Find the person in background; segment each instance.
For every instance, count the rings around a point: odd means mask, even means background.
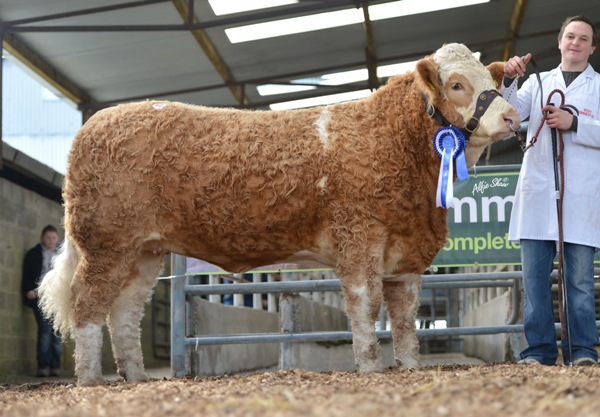
[[[33,310],[38,327],[37,340],[37,363],[38,367],[37,376],[43,377],[60,375],[62,347],[60,336],[53,331],[52,322],[44,317],[38,303],[38,296],[37,289],[44,276],[51,268],[51,262],[58,243],[58,231],[53,225],[47,225],[42,231],[41,242],[27,252],[24,259],[22,271],[22,290],[25,304]]]
[[[553,153],[551,128],[563,136],[564,150],[560,158],[564,166],[564,179],[560,185],[564,191],[562,216],[564,251],[564,284],[567,336],[561,345],[564,363],[576,365],[597,365],[598,354],[595,348],[599,340],[595,317],[594,284],[594,255],[600,244],[600,211],[597,206],[600,197],[600,76],[588,62],[597,45],[597,31],[592,22],[584,16],[573,16],[564,21],[558,36],[561,63],[557,68],[540,74],[543,93],[542,98],[537,76],[531,76],[518,88],[517,78],[524,75],[532,55],[516,56],[506,61],[501,91],[504,98],[517,109],[522,119],[530,118],[527,144],[532,144],[532,139],[546,114],[547,119],[535,143],[525,151],[514,201],[509,229],[509,240],[520,242],[522,262],[524,294],[524,332],[528,345],[520,354],[520,365],[555,365],[558,355],[553,313],[551,274],[559,240],[557,206],[557,188],[555,182],[556,161]],[[573,106],[579,111],[566,111],[559,94],[548,95],[557,88],[565,94],[565,104]]]

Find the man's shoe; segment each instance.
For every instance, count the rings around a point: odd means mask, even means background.
[[[60,369],[56,368],[52,368],[51,370],[50,368],[50,376],[53,377],[59,377],[60,375]]]
[[[541,363],[540,361],[532,357],[527,357],[522,359],[517,362],[518,365],[540,365]]]
[[[576,366],[595,366],[597,365],[597,361],[592,358],[583,356],[578,358],[574,360],[573,365]]]
[[[47,367],[43,368],[39,368],[36,375],[38,377],[48,377],[50,372],[49,368]]]

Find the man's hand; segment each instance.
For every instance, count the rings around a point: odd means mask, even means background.
[[[564,131],[569,130],[573,122],[573,115],[569,112],[552,105],[546,105],[542,110],[545,114],[547,113],[546,123],[550,128],[554,128],[559,129]]]
[[[529,53],[523,57],[515,56],[509,59],[505,64],[504,69],[504,75],[508,78],[513,79],[517,76],[524,76],[526,72],[526,66],[532,57],[532,53]]]

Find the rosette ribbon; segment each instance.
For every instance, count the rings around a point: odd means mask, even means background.
[[[434,148],[441,160],[436,197],[436,206],[446,208],[454,207],[453,194],[453,187],[454,167],[453,160],[455,160],[458,180],[462,181],[469,178],[465,155],[466,141],[464,134],[457,128],[453,126],[439,128],[434,135]]]

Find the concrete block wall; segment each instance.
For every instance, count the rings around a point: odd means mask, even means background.
[[[235,307],[207,301],[195,296],[191,303],[193,322],[192,329],[193,335],[253,333],[271,333],[279,331],[279,318],[277,314],[245,307]],[[279,343],[255,343],[247,344],[200,346],[193,350],[192,372],[202,376],[215,375],[273,367],[277,366],[279,355]]]
[[[288,369],[302,369],[319,372],[328,371],[353,371],[357,369],[354,360],[354,356],[351,341],[337,341],[335,342],[306,342],[282,344],[282,356],[285,355],[285,361]],[[336,331],[347,331],[349,327],[349,320],[343,310],[314,302],[302,296],[292,298],[293,307],[297,312],[297,318],[294,331],[303,332]],[[395,364],[392,345],[388,340],[380,343],[384,366],[391,366]]]
[[[278,314],[244,307],[234,307],[211,302],[195,297],[192,303],[194,325],[192,329],[193,335],[249,333],[271,333],[280,331],[280,319]],[[279,363],[281,347],[279,343],[257,343],[251,344],[200,346],[192,352],[192,370],[197,375],[216,375],[276,367]],[[288,365],[292,368],[315,370],[354,369],[352,345],[348,343],[291,343],[290,361]],[[297,331],[305,332],[314,331],[348,331],[348,320],[343,310],[316,302],[302,296],[297,296]]]
[[[523,323],[523,304],[522,297],[518,297],[521,305],[513,306],[513,289],[499,288],[480,288],[478,289],[465,289],[463,326],[467,327],[476,326],[502,326],[506,324],[512,314],[513,308],[517,308],[516,323]],[[523,333],[500,333],[488,335],[464,336],[464,354],[476,357],[490,363],[496,362],[517,361],[521,350],[527,345]],[[481,272],[493,272],[492,267],[490,270]]]
[[[151,315],[152,304],[148,303],[145,307],[145,310],[140,327],[141,327],[142,343],[142,351],[146,370],[156,368],[166,368],[170,367],[170,359],[166,358],[158,358],[154,356],[154,352],[152,336],[154,330]],[[113,355],[110,341],[110,337],[107,326],[104,326],[103,330],[102,369],[104,375],[116,373],[116,366]],[[66,344],[69,357],[69,363],[73,363],[73,352],[74,344],[70,339]],[[75,366],[70,366],[67,371],[72,371]]]
[[[46,224],[52,224],[59,229],[59,236],[62,240],[63,234],[61,230],[63,210],[60,204],[0,177],[0,278],[3,282],[0,286],[0,322],[2,326],[0,333],[0,373],[13,375],[33,373],[37,370],[36,353],[37,327],[32,310],[22,304],[21,287],[21,272],[23,259],[27,250],[39,243],[41,231]]]
[[[349,322],[345,312],[340,308],[344,307],[334,308],[327,305],[312,301],[305,297],[298,297],[300,313],[300,323],[301,331],[309,331],[313,332],[320,331],[345,330],[349,330]]]
[[[59,229],[59,238],[62,242],[64,234],[62,227],[63,209],[61,204],[43,197],[10,181],[0,178],[0,262],[0,319],[1,326],[0,337],[0,374],[11,375],[23,375],[34,374],[37,369],[36,353],[37,327],[32,310],[22,303],[21,288],[21,272],[23,259],[27,250],[39,243],[41,230],[48,224],[52,224]],[[153,357],[152,336],[151,305],[148,303],[142,324],[142,345],[146,367],[169,367],[169,359],[158,359]],[[74,345],[71,340],[65,340],[63,347],[62,368],[63,374],[68,375],[73,373],[74,367],[73,351]],[[103,353],[103,370],[107,373],[113,373],[116,369],[112,355],[108,333],[105,330]]]
[[[464,336],[464,348],[465,354],[477,357],[487,362],[503,362],[512,356],[508,344],[508,334],[492,334],[490,335]],[[469,313],[465,315],[465,321],[464,325],[467,327],[476,326],[484,326],[503,325],[505,324],[509,314],[508,308],[510,300],[509,293],[505,293],[500,296],[493,298],[479,305]]]

